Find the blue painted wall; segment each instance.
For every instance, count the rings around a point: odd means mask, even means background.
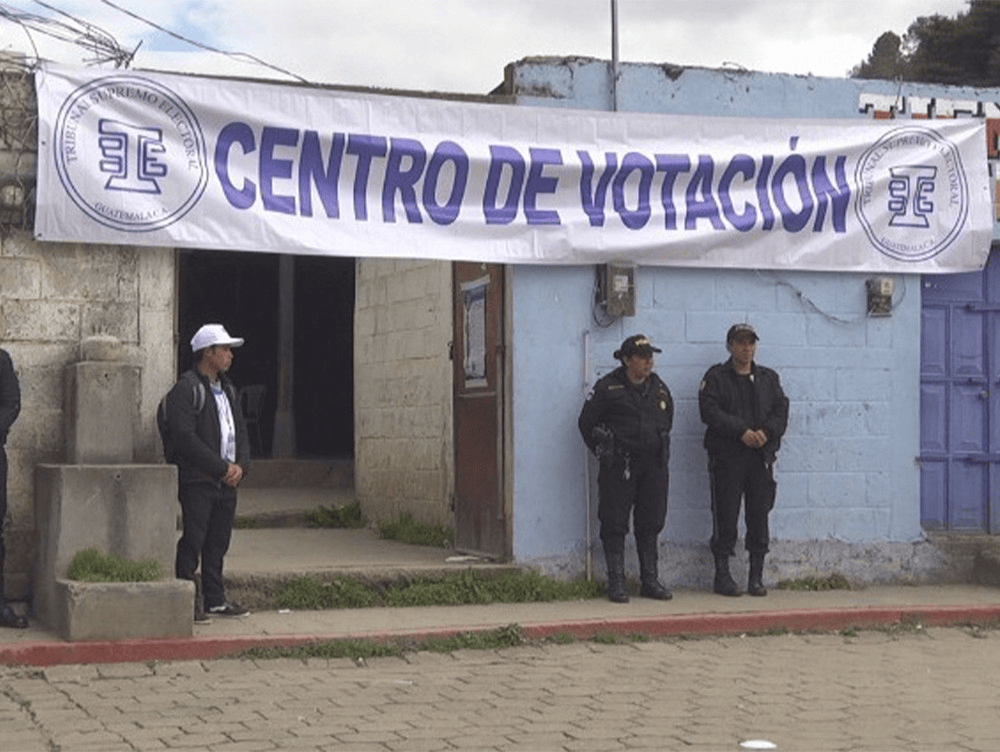
[[[778,370],[791,403],[790,425],[778,463],[779,497],[772,517],[772,537],[777,541],[835,540],[855,545],[920,539],[919,446],[920,276],[896,275],[895,309],[889,318],[866,317],[865,274],[638,268],[637,313],[602,329],[591,316],[595,268],[518,266],[512,273],[513,451],[514,559],[559,572],[578,575],[590,541],[596,541],[595,498],[588,499],[588,474],[593,472],[575,425],[587,385],[617,365],[611,354],[626,336],[642,331],[663,349],[655,368],[668,383],[677,405],[672,447],[670,509],[663,539],[681,545],[706,544],[711,532],[703,427],[697,413],[697,388],[709,365],[727,358],[723,335],[733,322],[748,320],[761,332],[758,361]],[[919,85],[643,65],[623,65],[618,86],[618,110],[702,115],[798,118],[865,118],[864,101],[907,114],[907,107],[988,107],[979,101],[1000,101],[1000,92]],[[609,64],[604,60],[532,59],[510,65],[507,76],[519,105],[610,110]]]

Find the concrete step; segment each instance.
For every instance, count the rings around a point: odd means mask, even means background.
[[[273,608],[276,595],[293,580],[306,575],[328,583],[347,576],[378,587],[422,577],[436,578],[470,568],[485,571],[520,569],[515,566],[459,554],[452,549],[413,545],[379,538],[378,532],[370,528],[353,529],[274,527],[233,530],[231,549],[226,557],[225,574],[227,594],[230,599],[250,609]]]
[[[237,525],[225,566],[226,593],[230,599],[252,610],[273,608],[276,595],[293,580],[308,575],[328,583],[347,576],[378,587],[419,577],[437,578],[469,568],[482,570],[521,569],[513,565],[497,563],[488,559],[459,554],[452,549],[413,545],[380,538],[377,531],[370,527],[357,529],[313,528],[308,523],[310,513],[321,507],[336,508],[355,502],[354,487],[318,484],[314,485],[241,486],[238,498]],[[297,473],[286,476],[301,481],[307,474]],[[280,467],[272,465],[273,477],[281,477]]]
[[[354,489],[353,457],[326,459],[254,459],[241,488],[331,488]]]
[[[355,503],[354,488],[320,485],[307,487],[286,486],[266,487],[241,487],[238,498],[237,513],[237,526],[251,529],[264,528],[310,527],[309,516],[320,508],[337,508]]]

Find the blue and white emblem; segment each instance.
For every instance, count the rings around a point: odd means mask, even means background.
[[[197,203],[207,186],[208,174],[204,136],[195,115],[185,102],[163,85],[137,75],[118,75],[98,79],[73,91],[60,108],[53,134],[54,161],[61,183],[74,203],[94,221],[114,229],[129,232],[146,232],[161,229],[180,219]]]
[[[872,244],[883,254],[902,261],[924,261],[941,253],[957,239],[966,223],[969,209],[969,188],[959,149],[935,130],[918,125],[906,125],[889,131],[863,154],[856,168],[858,190],[856,206],[857,215]]]

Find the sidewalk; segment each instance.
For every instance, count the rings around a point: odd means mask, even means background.
[[[422,638],[518,625],[526,637],[539,638],[560,633],[585,639],[599,633],[645,634],[650,636],[728,634],[782,630],[836,630],[851,627],[879,627],[910,620],[928,626],[1000,621],[1000,588],[975,585],[940,585],[936,586],[878,586],[856,591],[797,592],[771,589],[766,597],[725,598],[706,591],[675,591],[673,601],[661,602],[636,597],[626,604],[615,604],[603,599],[569,602],[440,607],[384,608],[298,612],[258,611],[243,619],[215,619],[208,625],[195,625],[194,637],[69,643],[34,621],[27,630],[0,629],[0,664],[47,666],[70,663],[99,663],[211,659],[254,647],[285,646],[336,639]],[[360,576],[411,574],[496,566],[487,562],[466,560],[450,551],[381,540],[373,531],[278,527],[235,530],[225,570],[235,589],[264,575],[290,578],[300,574],[341,572]],[[248,490],[241,491],[240,513],[295,517],[304,509],[341,504],[350,495],[338,489]]]
[[[1000,621],[1000,589],[973,585],[942,585],[938,586],[878,586],[856,591],[799,592],[771,590],[765,598],[727,598],[703,591],[675,591],[673,601],[663,602],[634,597],[628,604],[615,604],[603,599],[587,601],[435,607],[354,609],[318,611],[262,611],[241,619],[215,619],[208,625],[195,625],[193,637],[132,640],[112,642],[66,642],[34,621],[27,630],[0,629],[0,664],[46,666],[66,664],[214,659],[254,647],[290,646],[337,639],[384,640],[392,638],[425,639],[472,631],[488,631],[516,623],[528,639],[565,634],[584,639],[600,633],[641,634],[651,636],[740,634],[750,632],[826,630],[887,626],[908,621],[931,627]]]

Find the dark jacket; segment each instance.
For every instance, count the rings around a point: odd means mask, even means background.
[[[19,382],[10,355],[6,350],[0,349],[0,445],[5,444],[10,429],[20,413],[21,402]]]
[[[787,426],[789,402],[781,387],[778,374],[771,369],[751,363],[751,380],[755,402],[756,425],[750,425],[740,417],[738,376],[731,359],[711,367],[706,373],[699,389],[699,407],[701,419],[706,425],[704,445],[711,455],[725,455],[735,451],[750,450],[742,443],[741,438],[745,431],[763,429],[769,441],[760,449],[766,461],[773,462]]]
[[[217,484],[225,477],[229,463],[220,455],[221,429],[217,406],[210,387],[209,378],[192,369],[183,373],[166,397],[166,414],[176,455],[179,483],[209,482]],[[234,387],[225,374],[220,374],[220,379],[230,404],[236,427],[236,462],[246,473],[250,461],[248,433]],[[203,407],[197,411],[198,383],[204,387]]]
[[[615,451],[650,457],[662,457],[665,462],[669,455],[669,433],[672,426],[674,405],[668,386],[653,372],[642,386],[635,386],[628,379],[625,366],[621,366],[597,381],[584,404],[578,419],[578,427],[584,441],[590,450],[597,453],[600,440],[594,429],[601,425],[614,435]]]

